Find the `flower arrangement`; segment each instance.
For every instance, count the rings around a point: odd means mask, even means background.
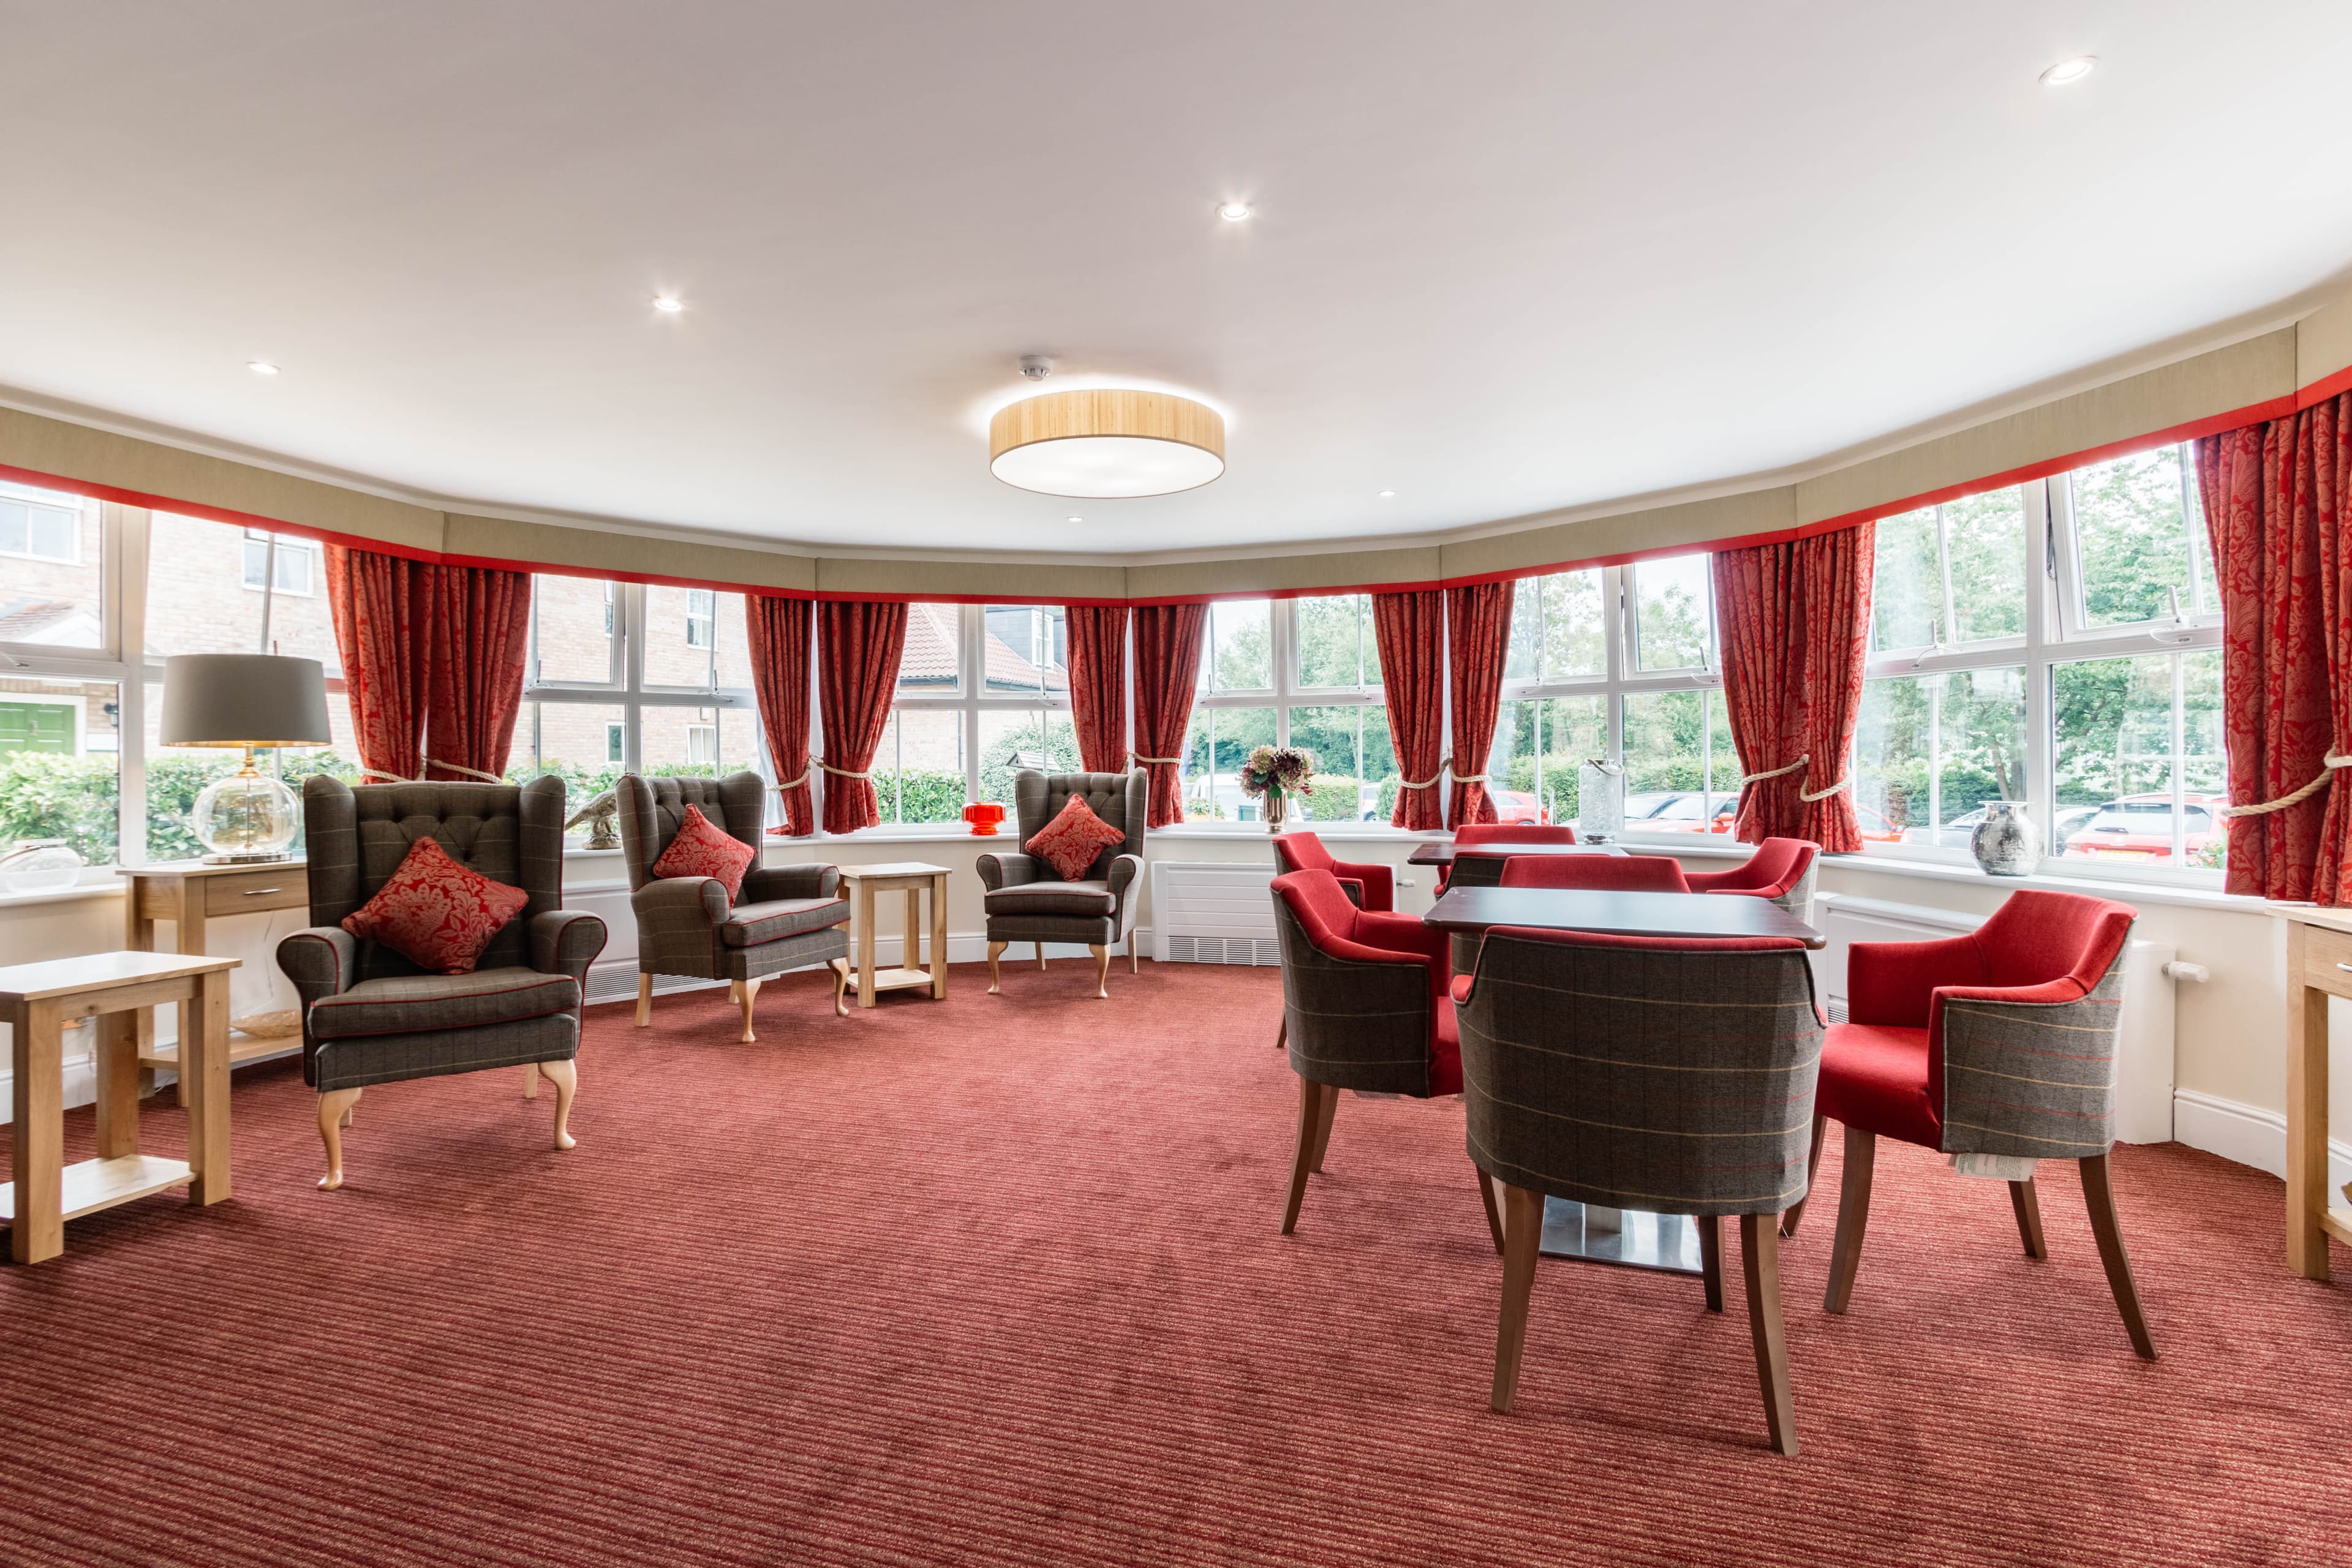
[[[1312,794],[1312,778],[1318,761],[1312,752],[1299,748],[1260,745],[1251,752],[1238,773],[1240,785],[1245,795],[1279,801],[1288,795],[1308,795]]]

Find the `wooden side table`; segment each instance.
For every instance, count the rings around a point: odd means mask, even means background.
[[[0,968],[0,1020],[11,1025],[13,1080],[12,1181],[0,1193],[0,1217],[9,1222],[11,1256],[19,1263],[40,1262],[63,1251],[63,1222],[178,1184],[188,1184],[191,1204],[212,1205],[231,1195],[227,1054],[228,973],[240,961],[123,952]],[[184,1162],[139,1154],[137,1019],[154,1005],[179,1001],[192,1022],[182,1040],[188,1100],[188,1159]],[[62,1031],[66,1025],[91,1016],[100,1018],[97,1060],[97,1158],[62,1164]]]
[[[928,985],[934,1000],[947,994],[947,868],[919,862],[900,862],[862,867],[839,866],[839,875],[852,886],[853,926],[856,940],[856,967],[851,973],[846,960],[832,961],[845,974],[847,986],[857,993],[859,1008],[872,1008],[882,991]],[[876,969],[877,931],[875,900],[878,891],[903,891],[905,903],[901,964],[896,968]],[[930,905],[930,951],[928,969],[922,963],[922,900],[928,890]]]
[[[132,952],[152,952],[157,920],[174,921],[178,953],[192,956],[204,954],[208,917],[310,907],[306,860],[298,858],[285,862],[213,866],[200,861],[163,862],[122,868],[129,885],[126,900],[126,947]],[[152,1016],[142,1012],[135,1021],[142,1092],[152,1087],[154,1069],[178,1067],[175,1048],[154,1044]],[[250,1036],[233,1031],[227,1036],[230,1065],[299,1048],[299,1027],[287,1035]],[[178,1036],[187,1038],[191,1026],[191,1004],[182,1004]],[[189,1104],[183,1077],[180,1104]]]
[[[2296,908],[2279,910],[2288,921],[2287,1153],[2286,1185],[2288,1267],[2302,1277],[2324,1280],[2330,1277],[2328,1237],[2352,1245],[2352,1208],[2335,1202],[2328,1183],[2328,997],[2352,998],[2352,916],[2342,910]]]

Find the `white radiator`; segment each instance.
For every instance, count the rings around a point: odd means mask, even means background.
[[[1156,862],[1152,866],[1153,957],[1160,962],[1276,966],[1280,961],[1269,886],[1276,872],[1271,865]]]
[[[2116,1065],[2117,1138],[2130,1143],[2163,1142],[2173,1140],[2175,1009],[2173,983],[2164,970],[2178,956],[2172,944],[2134,940],[2126,953]],[[1814,921],[1828,939],[1828,946],[1813,955],[1817,979],[1832,1018],[1845,1017],[1847,952],[1853,942],[1916,942],[1938,940],[1976,930],[1987,917],[1826,892],[1815,897]]]

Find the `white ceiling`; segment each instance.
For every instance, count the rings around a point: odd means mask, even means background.
[[[1964,5],[1525,3],[855,4],[252,0],[86,5],[0,1],[0,384],[451,498],[835,544],[1129,552],[1398,533],[1470,524],[1788,466],[2292,296],[2352,262],[2352,159],[2343,154],[2342,82],[2352,79],[2352,5],[2324,0],[2220,7],[2189,0],[1981,0]],[[1231,416],[1227,476],[1174,498],[1067,504],[1008,489],[988,475],[983,415],[1025,351],[1055,353],[1065,374],[1148,380],[1203,395]],[[2037,73],[2081,52],[2103,62],[2084,84],[2053,91]],[[1259,216],[1232,226],[1212,209],[1237,196]],[[647,309],[657,289],[688,301],[675,318]]]

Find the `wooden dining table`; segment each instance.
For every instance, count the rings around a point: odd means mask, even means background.
[[[1823,934],[1768,900],[1740,895],[1495,887],[1454,888],[1439,898],[1424,919],[1428,924],[1455,934],[1479,935],[1496,927],[1657,937],[1787,937],[1814,951],[1827,945]],[[1703,1271],[1696,1222],[1688,1216],[1607,1207],[1556,1197],[1547,1197],[1540,1249],[1543,1255],[1697,1276]]]
[[[1623,856],[1629,852],[1618,846],[1591,844],[1526,843],[1493,841],[1459,845],[1451,840],[1419,843],[1408,856],[1406,863],[1416,866],[1446,867],[1464,857],[1507,858],[1516,856],[1554,857],[1566,856]]]

